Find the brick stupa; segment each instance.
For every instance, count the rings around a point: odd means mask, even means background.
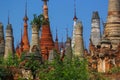
[[[23,19],[24,21],[24,30],[22,38],[22,43],[24,44],[21,44],[23,48],[24,53],[25,52],[29,52],[30,47],[29,43],[28,34],[28,27],[27,20],[28,22],[27,11],[27,3],[26,3],[25,16]]]
[[[54,42],[53,41],[51,32],[50,27],[48,15],[48,10],[47,1],[49,0],[42,0],[44,3],[43,8],[44,22],[42,25],[42,28],[40,40],[40,47],[42,55],[43,60],[48,60],[49,54],[50,51],[53,50],[54,46]]]

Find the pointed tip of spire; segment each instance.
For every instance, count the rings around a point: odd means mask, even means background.
[[[54,40],[58,41],[58,33],[56,28],[56,39]]]
[[[76,0],[74,0],[74,16],[73,20],[77,20],[78,19],[76,15]]]
[[[27,0],[26,0],[25,7],[25,15],[24,20],[27,21],[28,20],[27,13]]]
[[[66,28],[66,40],[68,37],[68,28]]]
[[[26,0],[25,7],[25,14],[27,17],[27,0]]]
[[[8,24],[10,24],[10,22],[9,17],[10,19],[9,14],[9,10],[8,12]]]
[[[21,41],[22,39],[22,27],[21,29]]]
[[[48,3],[46,2],[50,0],[41,0],[45,3],[43,4],[47,4]]]
[[[73,20],[77,20],[78,18],[76,16],[75,14]]]
[[[50,1],[48,0],[41,0],[44,1]]]
[[[92,17],[92,19],[100,19],[98,11],[94,11]]]

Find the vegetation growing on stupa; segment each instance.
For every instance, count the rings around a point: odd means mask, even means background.
[[[49,20],[44,18],[43,14],[38,15],[38,16],[35,14],[33,15],[34,17],[30,24],[33,25],[34,24],[39,25],[39,29],[40,28],[42,24],[43,25],[49,24]]]

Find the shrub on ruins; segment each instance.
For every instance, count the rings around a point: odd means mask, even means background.
[[[41,80],[78,80],[76,79],[83,80],[88,80],[89,78],[89,74],[87,66],[87,60],[83,59],[75,58],[71,61],[69,61],[65,59],[63,60],[65,61],[62,61],[58,58],[55,59],[55,60],[49,63],[50,62],[46,62],[45,65],[44,63],[40,70],[39,76]]]
[[[9,54],[7,58],[3,60],[4,65],[5,65],[9,67],[11,66],[18,67],[21,61],[16,54],[14,55],[10,53]]]

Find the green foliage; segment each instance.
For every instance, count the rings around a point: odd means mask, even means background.
[[[49,20],[45,19],[43,15],[43,14],[38,15],[38,17],[35,13],[34,15],[34,19],[31,21],[31,25],[35,24],[38,25],[38,26],[40,30],[41,25],[44,25],[49,24]]]
[[[42,20],[42,25],[46,25],[49,24],[49,20],[45,19]]]
[[[3,57],[0,57],[0,80],[8,80],[9,78],[11,78],[11,80],[14,80],[12,79],[12,74],[11,71],[8,69],[8,66],[6,65],[4,60]],[[8,78],[8,79],[7,78]]]
[[[30,57],[25,64],[25,68],[30,69],[33,71],[38,70],[36,69],[40,68],[40,61],[36,60],[35,61],[34,55],[35,54],[31,55]]]
[[[63,62],[59,60],[55,60],[51,63],[44,64],[42,68],[41,67],[40,71],[39,75],[41,80],[88,80],[89,76],[88,76],[89,74],[87,68],[87,64],[86,60],[73,59],[75,60],[70,62],[71,61],[65,61]]]
[[[29,58],[25,64],[25,69],[27,69],[31,70],[33,76],[35,79],[37,72],[36,74],[37,71],[40,67],[40,61],[36,60],[35,59],[34,54],[31,54]]]
[[[13,54],[9,54],[7,59],[4,59],[4,65],[9,66],[7,67],[12,66],[18,67],[20,62],[22,61],[16,56],[18,55],[14,55],[13,57]]]
[[[113,68],[108,72],[113,73],[119,73],[120,71],[120,67],[115,67]]]
[[[40,26],[41,26],[41,22],[43,19],[43,15],[42,14],[38,16],[36,14],[32,15],[34,16],[34,18],[31,22],[31,26],[32,24],[36,24]]]

